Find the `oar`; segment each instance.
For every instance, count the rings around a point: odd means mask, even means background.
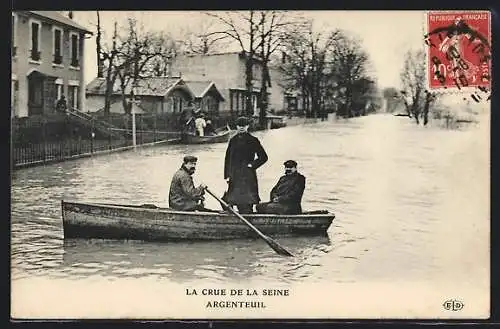
[[[261,232],[252,224],[237,212],[225,202],[218,197],[212,192],[207,188],[204,189],[220,203],[226,208],[228,209],[236,216],[241,220],[255,232],[263,239],[264,239],[269,246],[277,253],[283,256],[294,256],[290,252],[280,245],[275,241]]]

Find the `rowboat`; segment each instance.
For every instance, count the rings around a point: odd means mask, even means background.
[[[185,144],[195,144],[218,143],[223,143],[228,142],[232,134],[232,130],[225,130],[221,131],[218,131],[216,135],[212,135],[200,136],[190,133],[186,133],[181,136],[181,142]]]
[[[82,202],[67,201],[62,200],[62,214],[65,239],[77,238],[90,239],[109,239],[155,241],[220,240],[247,238],[256,238],[255,233],[249,227],[233,214],[221,211],[205,212],[194,212],[178,211],[167,208],[163,208],[152,205],[128,205]],[[306,212],[296,215],[249,214],[244,217],[266,235],[275,236],[301,236],[326,235],[327,230],[336,216],[325,210]]]

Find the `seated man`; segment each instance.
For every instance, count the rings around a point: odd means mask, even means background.
[[[204,129],[204,132],[205,136],[212,136],[217,134],[214,128],[210,119],[207,119],[206,121],[206,125]]]
[[[184,157],[182,166],[174,175],[172,179],[169,194],[169,207],[176,210],[187,211],[192,211],[197,210],[202,211],[206,211],[203,204],[204,196],[206,185],[201,184],[197,187],[194,186],[192,176],[196,170],[197,158],[189,155]]]
[[[301,202],[305,186],[305,177],[297,171],[297,164],[294,160],[289,160],[284,162],[285,170],[285,175],[282,176],[271,191],[270,196],[271,201],[266,203],[259,203],[256,207],[258,213],[281,214],[300,214],[302,211],[301,206]]]

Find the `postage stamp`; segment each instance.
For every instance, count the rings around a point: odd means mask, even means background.
[[[491,225],[490,124],[491,120],[490,79],[490,13],[482,11],[457,12],[353,10],[242,10],[238,11],[110,10],[98,9],[81,11],[12,11],[11,61],[10,198],[9,228],[10,248],[11,318],[17,321],[100,319],[145,321],[208,322],[243,319],[299,322],[319,320],[471,320],[492,318],[490,307],[491,268],[490,235],[498,232]]]
[[[463,91],[477,88],[484,91],[489,90],[491,79],[491,14],[487,11],[439,11],[435,12],[428,12],[426,16],[426,29],[425,42],[427,46],[427,81],[429,89],[435,91]]]

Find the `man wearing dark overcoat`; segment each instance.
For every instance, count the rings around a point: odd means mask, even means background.
[[[288,160],[284,162],[285,171],[285,175],[281,176],[279,180],[270,193],[270,202],[257,204],[256,208],[259,213],[284,214],[299,214],[302,212],[301,203],[302,198],[305,187],[305,182],[306,180],[304,176],[298,172],[296,160]]]
[[[187,211],[192,211],[197,210],[204,211],[205,209],[203,205],[204,196],[206,185],[202,184],[195,188],[192,176],[196,170],[197,158],[189,155],[184,157],[182,166],[173,176],[170,187],[169,196],[169,207],[176,210]]]
[[[252,213],[253,205],[259,203],[260,199],[258,191],[258,184],[256,170],[268,161],[268,156],[261,144],[259,140],[248,132],[249,125],[249,121],[246,117],[241,117],[236,120],[237,134],[230,139],[225,156],[224,177],[228,184],[228,190],[226,196],[226,202],[231,205],[235,205],[240,213]]]

